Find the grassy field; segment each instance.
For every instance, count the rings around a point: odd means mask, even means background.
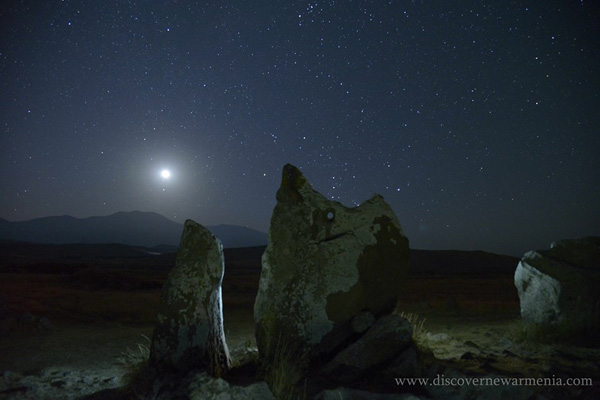
[[[151,337],[162,288],[169,268],[157,266],[144,270],[137,259],[134,266],[112,261],[112,266],[63,265],[43,265],[5,269],[0,274],[0,361],[0,370],[33,371],[61,365],[83,370],[90,368],[107,372],[115,368],[115,360],[124,350],[145,342],[141,335]],[[522,340],[525,335],[519,313],[519,302],[511,274],[475,274],[464,271],[454,277],[446,274],[414,273],[399,283],[400,298],[397,310],[411,316],[419,325],[420,344],[437,359],[476,374],[498,373],[509,376],[600,376],[599,366],[600,350],[557,346]],[[223,284],[224,317],[226,338],[230,350],[254,346],[253,305],[259,282],[259,251],[255,249],[253,258],[230,257]],[[23,325],[21,321],[25,315],[48,318],[53,328],[42,332]]]
[[[519,313],[519,299],[514,285],[512,276],[478,277],[463,276],[459,277],[434,277],[410,276],[400,284],[400,304],[420,308],[425,312],[429,310],[450,311],[459,311],[477,313],[495,313],[499,312],[514,313]]]
[[[5,312],[18,314],[26,312],[54,319],[89,322],[118,321],[125,323],[153,323],[160,300],[161,287],[166,277],[166,272],[144,272],[113,269],[88,268],[64,275],[48,274],[6,273],[0,274],[0,300]],[[432,277],[410,276],[400,283],[400,305],[405,308],[416,309],[423,313],[438,311],[457,311],[473,313],[518,313],[519,302],[511,277]],[[235,274],[231,273],[224,279],[223,290],[224,308],[251,308],[257,291],[259,275],[256,270],[238,270]]]

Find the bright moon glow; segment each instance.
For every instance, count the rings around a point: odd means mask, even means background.
[[[169,179],[171,176],[171,174],[169,170],[167,170],[165,169],[161,171],[161,177],[165,179]]]

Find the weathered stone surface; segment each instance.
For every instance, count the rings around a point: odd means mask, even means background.
[[[337,202],[329,200],[314,190],[299,170],[288,163],[283,170],[281,186],[277,193],[277,204],[273,212],[269,234],[269,244],[263,256],[263,266],[259,289],[254,308],[257,344],[262,358],[268,359],[275,356],[276,348],[285,345],[286,351],[294,353],[307,362],[328,355],[355,333],[351,326],[352,319],[364,310],[378,317],[393,310],[399,294],[399,284],[409,269],[408,241],[391,207],[378,194],[356,208],[348,208]]]
[[[45,368],[40,371],[32,371],[22,374],[17,372],[3,371],[0,375],[0,400],[57,400],[105,399],[118,398],[116,397],[109,397],[109,393],[117,394],[118,388],[122,385],[119,368],[82,368],[78,366],[55,366]],[[106,394],[106,397],[95,397],[97,393]]]
[[[548,400],[541,395],[534,392],[531,387],[519,383],[519,378],[502,376],[494,374],[475,376],[472,374],[466,374],[455,368],[437,364],[433,364],[424,374],[424,378],[428,379],[428,384],[423,386],[407,385],[398,385],[407,390],[413,390],[418,387],[425,390],[428,394],[427,398],[431,398],[435,400],[468,400],[472,399],[483,400],[496,400],[500,399],[521,400]],[[567,398],[563,396],[559,396],[560,399]]]
[[[402,352],[413,344],[412,337],[412,326],[407,320],[396,314],[382,316],[364,335],[341,351],[327,364],[322,368],[322,373],[336,381],[350,383],[363,376],[374,371],[378,367],[390,362],[399,356]],[[413,370],[413,376],[417,370]]]
[[[241,386],[233,385],[226,381],[220,378],[214,378],[204,373],[192,373],[184,377],[174,381],[169,377],[165,377],[161,380],[155,382],[152,392],[145,395],[145,400],[171,400],[175,399],[198,400],[275,400],[275,399],[268,386],[264,381],[256,382],[246,386]]]
[[[419,360],[418,352],[415,346],[412,345],[407,348],[399,355],[395,359],[385,370],[387,374],[390,378],[410,378],[418,376]]]
[[[531,251],[525,254],[516,269],[514,279],[520,301],[521,316],[525,321],[544,324],[554,324],[566,321],[580,325],[598,324],[600,316],[600,261],[600,238],[591,237],[577,240],[565,240],[553,243],[549,250],[537,251]]]
[[[221,287],[224,271],[224,262],[221,242],[200,224],[187,220],[184,226],[182,237],[177,256],[176,265],[169,275],[163,289],[159,313],[152,340],[150,356],[150,365],[158,372],[171,370],[188,371],[194,368],[208,368],[212,374],[219,376],[229,368],[230,360],[223,329]]]
[[[355,333],[363,333],[368,329],[374,324],[376,320],[375,316],[371,312],[363,311],[356,315],[351,321],[351,326]]]
[[[342,387],[335,389],[321,391],[315,398],[315,400],[338,400],[342,399],[347,400],[420,400],[421,398],[409,393],[398,394],[396,393],[373,393],[361,390]]]

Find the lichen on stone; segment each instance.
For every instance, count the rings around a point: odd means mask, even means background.
[[[164,287],[150,351],[150,364],[158,372],[172,370],[186,371],[201,367],[213,368],[227,370],[229,363],[229,355],[223,331],[221,288],[224,271],[223,251],[221,242],[202,226],[188,219],[185,224],[175,266],[169,275]],[[211,356],[215,351],[213,347],[217,348],[217,353],[223,353],[223,366],[215,366]]]
[[[269,234],[269,243],[262,259],[263,267],[254,311],[258,349],[264,354],[273,346],[273,342],[282,338],[300,353],[310,353],[310,357],[326,352],[340,340],[351,334],[350,320],[359,313],[367,310],[375,315],[390,312],[399,294],[398,284],[408,269],[408,242],[393,211],[381,196],[376,196],[355,208],[348,208],[337,202],[329,200],[314,190],[308,181],[297,168],[288,164],[283,169],[281,186],[277,194],[277,204],[273,212]]]

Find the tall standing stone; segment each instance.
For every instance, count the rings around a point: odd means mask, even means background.
[[[186,220],[184,227],[175,267],[170,273],[163,289],[158,319],[153,335],[150,354],[150,364],[157,373],[168,371],[186,371],[196,368],[204,368],[216,376],[222,375],[230,366],[229,354],[225,339],[223,327],[221,286],[224,273],[224,262],[222,244],[212,233],[201,225],[191,220]]]
[[[314,190],[298,168],[288,164],[284,167],[281,186],[277,193],[277,203],[272,215],[267,248],[263,255],[260,283],[254,309],[257,345],[262,358],[268,363],[281,356],[283,351],[297,360],[303,359],[307,366],[329,358],[355,334],[351,320],[367,312],[377,317],[393,311],[399,294],[399,284],[409,269],[408,241],[390,206],[378,194],[356,208],[348,208],[337,202],[329,200]]]

